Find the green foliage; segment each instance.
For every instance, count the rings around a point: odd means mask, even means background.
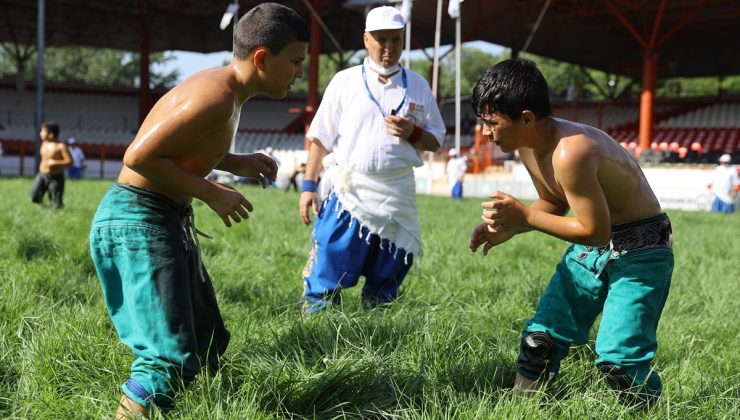
[[[584,418],[731,419],[740,411],[737,298],[737,256],[740,216],[672,211],[676,265],[671,292],[657,333],[660,344],[655,364],[666,384],[660,406],[647,413],[631,413],[608,394],[594,365],[593,336],[587,345],[574,348],[562,365],[561,376],[549,392],[524,400],[511,391],[520,330],[533,312],[566,243],[539,233],[527,233],[495,248],[487,258],[467,249],[469,231],[479,222],[480,198],[466,198],[459,204],[446,197],[418,196],[425,252],[405,282],[399,300],[385,310],[364,310],[359,301],[359,287],[344,291],[344,307],[303,319],[300,313],[301,273],[309,248],[310,229],[299,221],[297,210],[298,194],[242,186],[238,187],[256,207],[249,220],[227,229],[205,203],[194,203],[199,229],[215,236],[213,240],[202,240],[203,255],[232,338],[219,373],[204,373],[178,397],[176,410],[165,417],[176,419],[369,418],[424,419]],[[0,183],[0,341],[0,418],[109,418],[116,407],[120,384],[126,379],[133,355],[121,345],[106,313],[100,286],[89,257],[88,231],[95,208],[111,181],[67,182],[63,211],[35,206],[26,199],[32,180],[1,178]]]
[[[344,55],[337,53],[320,55],[319,60],[319,75],[318,86],[319,92],[323,92],[335,74],[340,71],[347,68],[361,63],[365,56],[358,52],[345,52]],[[308,83],[310,58],[304,62],[304,77],[296,82],[293,86],[294,91],[308,92]]]
[[[102,86],[134,87],[139,85],[140,67],[140,55],[118,50],[81,47],[65,47],[63,48],[48,48],[45,53],[45,61],[44,65],[46,80],[50,82],[85,85]],[[161,71],[157,68],[174,59],[172,52],[150,54],[150,85],[154,88],[168,89],[175,85],[180,73],[176,70],[168,72]],[[10,53],[10,48],[0,49],[0,77],[15,77],[17,73],[17,62]],[[26,81],[36,80],[37,57],[34,52],[24,64]]]
[[[675,78],[659,80],[657,85],[656,92],[657,96],[680,97],[711,96],[728,95],[740,95],[740,74],[734,76],[722,77]]]
[[[475,85],[480,77],[488,68],[501,61],[508,58],[508,54],[497,55],[493,55],[477,49],[463,46],[460,53],[461,57],[461,68],[460,83],[462,96],[469,96],[472,92]],[[439,92],[441,97],[454,97],[455,93],[455,54],[453,50],[441,61],[440,70],[440,81]],[[431,62],[426,60],[429,64],[431,68]]]

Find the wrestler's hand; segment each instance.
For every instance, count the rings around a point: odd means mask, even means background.
[[[510,195],[499,191],[488,195],[489,197],[498,201],[481,202],[483,209],[481,218],[488,227],[488,231],[492,233],[500,232],[503,229],[515,229],[521,226],[527,227],[527,215],[528,207],[523,204]]]
[[[241,163],[240,168],[233,174],[257,180],[261,184],[264,189],[270,184],[275,182],[278,169],[278,166],[275,160],[264,154],[260,153],[253,153],[255,154],[240,155]]]
[[[399,116],[395,115],[389,115],[384,118],[384,122],[386,127],[386,133],[392,136],[398,137],[404,139],[408,139],[413,132],[414,128],[414,124],[413,120]]]
[[[244,196],[232,187],[214,182],[211,182],[215,188],[211,193],[209,199],[205,201],[210,208],[219,215],[227,227],[231,227],[231,220],[239,224],[242,219],[249,219],[249,212],[253,211],[253,206]]]
[[[492,247],[496,246],[512,238],[515,234],[514,229],[504,229],[499,232],[490,232],[488,224],[482,223],[474,228],[471,234],[470,250],[475,253],[480,246],[483,245],[482,254],[486,256]]]
[[[318,202],[316,193],[308,191],[303,191],[300,197],[299,206],[300,215],[303,222],[306,226],[310,225],[311,219],[309,213],[309,208],[313,208],[313,214],[316,216],[318,213]]]

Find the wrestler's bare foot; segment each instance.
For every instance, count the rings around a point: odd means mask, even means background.
[[[522,376],[519,374],[517,374],[515,379],[514,388],[514,392],[516,395],[525,396],[534,394],[542,390],[546,385],[546,381],[534,381]]]
[[[116,420],[142,419],[148,419],[150,412],[145,408],[134,401],[128,398],[125,394],[121,394],[119,405],[115,417]]]

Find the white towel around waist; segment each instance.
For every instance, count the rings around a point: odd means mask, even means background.
[[[349,212],[353,220],[357,220],[361,225],[367,227],[371,234],[376,234],[382,239],[387,239],[398,249],[402,249],[408,254],[419,255],[421,251],[421,233],[416,210],[416,191],[413,171],[411,167],[369,174],[352,171],[348,168],[337,164],[333,154],[328,154],[323,161],[325,170],[319,192],[319,199],[323,201],[330,193],[335,193],[344,210]]]

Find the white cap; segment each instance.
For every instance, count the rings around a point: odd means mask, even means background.
[[[369,32],[381,30],[393,30],[405,28],[405,23],[400,11],[393,7],[389,6],[382,6],[373,9],[367,14],[365,32]]]
[[[76,138],[74,137],[70,137],[67,142],[69,144],[75,144],[76,142]]]
[[[731,163],[732,159],[731,155],[729,154],[724,154],[720,156],[719,161],[721,163]]]
[[[455,148],[451,148],[448,153],[449,156],[458,156],[459,154],[458,150]]]

